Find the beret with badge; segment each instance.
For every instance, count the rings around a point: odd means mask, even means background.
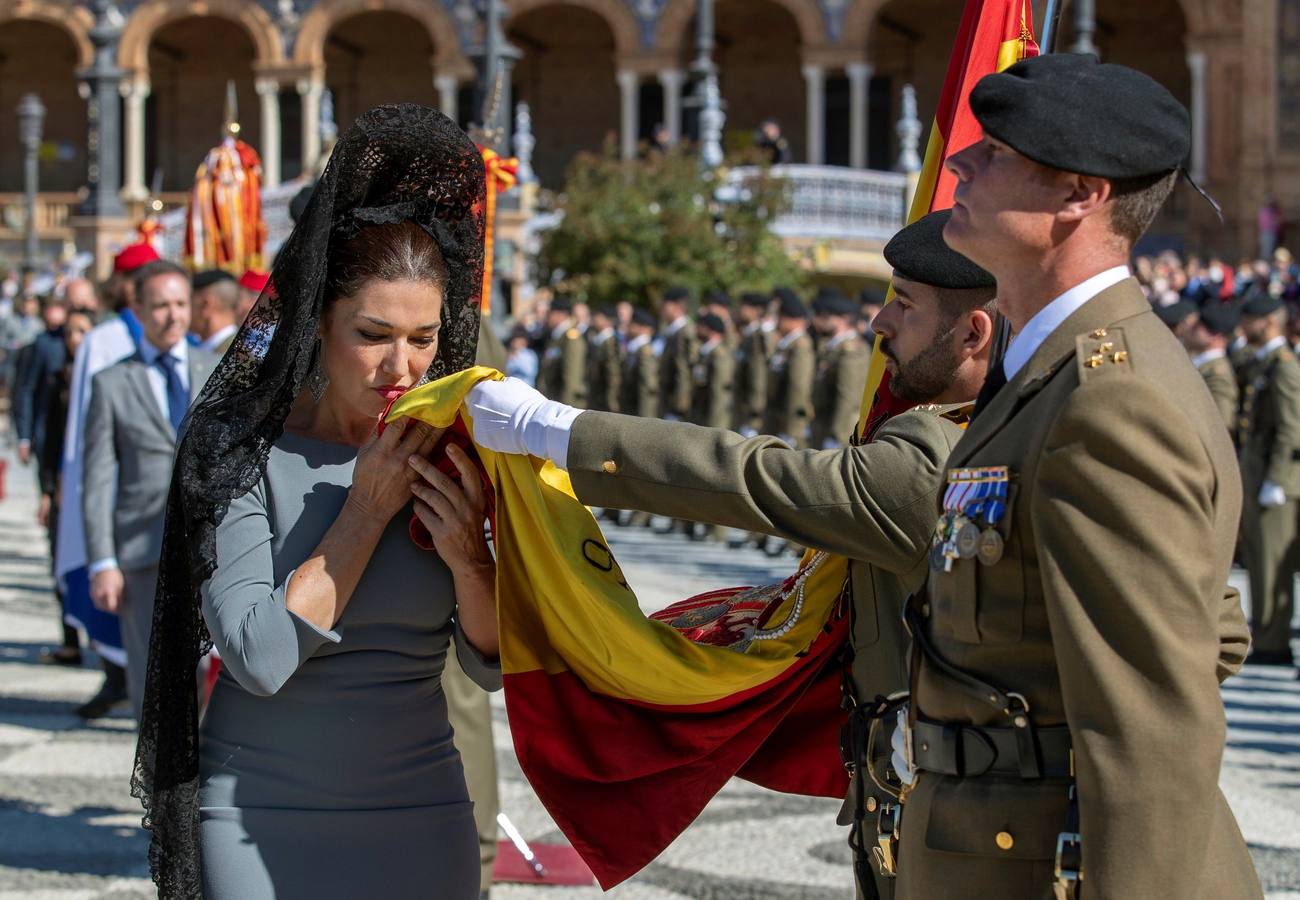
[[[939,288],[964,290],[996,287],[996,281],[993,275],[947,245],[943,239],[943,230],[952,214],[950,209],[930,213],[900,230],[886,245],[883,251],[884,258],[893,268],[897,276]]]
[[[1197,312],[1197,307],[1190,301],[1183,298],[1173,303],[1154,306],[1153,310],[1158,318],[1168,327],[1173,328]]]
[[[773,293],[778,302],[777,313],[779,317],[792,318],[808,318],[808,309],[793,289],[785,287],[777,287]]]
[[[1260,318],[1272,315],[1282,308],[1282,300],[1266,289],[1254,286],[1247,293],[1244,301],[1241,305],[1240,309],[1242,317],[1255,318]]]
[[[653,327],[657,326],[658,321],[654,314],[645,308],[635,307],[632,313],[632,323],[645,326]]]
[[[858,307],[836,288],[824,287],[819,289],[812,303],[813,314],[824,315],[855,315],[858,311]]]
[[[726,333],[726,325],[722,318],[715,314],[709,313],[699,317],[697,324],[704,327],[717,334],[722,335]]]
[[[740,301],[741,305],[745,307],[758,308],[766,308],[770,302],[770,297],[764,294],[753,292],[747,292],[742,294]]]
[[[1238,325],[1241,311],[1232,305],[1213,301],[1201,307],[1199,316],[1200,322],[1212,334],[1227,336],[1232,334]]]

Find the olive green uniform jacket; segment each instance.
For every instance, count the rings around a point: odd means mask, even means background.
[[[1230,434],[1235,434],[1238,415],[1238,386],[1235,372],[1231,363],[1226,356],[1218,356],[1202,363],[1198,368]]]
[[[733,423],[737,431],[749,429],[756,433],[762,431],[767,400],[767,388],[769,361],[775,345],[775,338],[770,331],[757,327],[752,332],[740,334],[737,352],[736,385],[736,415]]]
[[[537,388],[548,398],[573,407],[586,408],[588,400],[587,343],[581,332],[575,327],[570,327],[558,336],[552,335],[540,362]]]
[[[731,431],[592,413],[578,416],[571,433],[566,462],[577,498],[590,505],[641,510],[772,535],[848,558],[853,617],[851,677],[855,692],[862,702],[903,689],[908,681],[907,639],[902,623],[903,602],[923,584],[934,519],[934,501],[943,479],[943,462],[961,437],[966,406],[922,406],[887,421],[872,443],[828,451],[795,451],[770,436],[745,439]],[[882,803],[887,797],[871,785],[868,793]],[[880,878],[879,888],[886,897],[891,884]],[[888,754],[888,728],[879,746]]]
[[[698,354],[698,340],[693,326],[688,321],[673,334],[664,333],[662,350],[660,358],[660,379],[661,415],[687,421],[691,413],[693,394],[693,370]]]
[[[701,347],[700,356],[693,370],[693,390],[691,422],[711,428],[730,428],[734,410],[734,386],[735,356],[724,340],[711,347],[707,345]]]
[[[615,333],[611,332],[604,336],[591,335],[588,348],[588,386],[589,408],[604,411],[620,411],[619,398],[622,375],[622,356],[618,339]]]
[[[659,416],[660,407],[659,384],[659,363],[651,341],[624,355],[619,396],[619,411],[630,415],[652,418]]]
[[[816,355],[812,339],[808,334],[802,333],[785,347],[776,346],[769,362],[767,406],[764,431],[769,434],[783,437],[801,449],[807,445],[812,414],[812,394],[816,363]]]
[[[1011,480],[1006,514],[998,525],[1006,540],[1003,558],[989,566],[969,557],[929,575],[920,624],[941,656],[987,683],[1023,695],[1036,728],[1068,725],[1072,741],[1081,826],[1084,898],[1261,898],[1261,891],[1244,840],[1218,785],[1227,724],[1218,683],[1240,665],[1248,640],[1236,593],[1225,590],[1241,506],[1241,481],[1220,413],[1187,355],[1130,278],[1092,298],[1054,331],[970,425],[947,463],[948,468],[1008,466]],[[902,900],[1012,900],[1050,897],[1057,836],[1067,829],[1067,781],[996,776],[962,778],[921,771],[903,809],[897,896]],[[912,715],[934,722],[1000,727],[1011,724],[1003,711],[961,692],[931,662],[921,661],[912,687]]]
[[[1297,499],[1300,495],[1300,365],[1290,347],[1282,345],[1251,364],[1241,403],[1238,440],[1245,498],[1241,531],[1243,558],[1250,580],[1251,615],[1255,649],[1263,653],[1289,656],[1294,597],[1293,582],[1296,567]],[[1265,479],[1282,487],[1288,500],[1279,506],[1261,507],[1257,497]]]
[[[852,436],[858,420],[870,361],[870,349],[854,330],[826,341],[819,354],[813,390],[813,414],[811,446],[816,450],[845,444]]]

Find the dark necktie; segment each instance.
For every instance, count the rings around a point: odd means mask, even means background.
[[[181,380],[178,367],[182,362],[170,353],[159,355],[157,362],[163,371],[166,379],[167,390],[166,390],[169,418],[174,430],[179,433],[181,423],[187,410],[189,398],[188,393]]]
[[[985,381],[977,397],[974,409],[972,413],[972,419],[979,415],[984,408],[988,406],[996,395],[1007,383],[1007,379],[1002,361],[998,360],[990,369]]]

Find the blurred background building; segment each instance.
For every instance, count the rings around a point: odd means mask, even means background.
[[[323,151],[322,125],[345,129],[357,114],[380,102],[413,101],[436,106],[467,124],[475,117],[475,54],[482,41],[481,0],[99,0],[0,0],[0,121],[16,126],[20,97],[36,93],[46,109],[39,151],[38,237],[47,253],[66,253],[71,246],[98,252],[135,226],[155,184],[166,207],[182,205],[198,162],[220,135],[227,82],[235,83],[244,138],[261,152],[267,191],[315,171]],[[832,271],[867,272],[888,222],[855,231],[855,209],[893,210],[896,204],[906,86],[914,86],[922,152],[962,6],[960,0],[716,0],[717,63],[726,115],[724,147],[748,147],[762,119],[777,119],[789,144],[796,203],[786,227],[789,241],[820,241],[822,264]],[[1059,49],[1094,47],[1103,59],[1141,68],[1163,82],[1193,111],[1192,173],[1223,206],[1226,228],[1185,188],[1177,192],[1150,239],[1163,246],[1229,255],[1254,251],[1259,210],[1274,199],[1283,211],[1300,209],[1300,0],[1075,0],[1067,5]],[[690,98],[696,0],[507,0],[504,27],[514,59],[510,93],[531,113],[532,167],[542,188],[560,188],[565,168],[577,152],[611,146],[629,158],[659,134],[671,142],[696,134]],[[24,150],[16,128],[0,126],[0,257],[17,260],[22,251]],[[101,118],[97,106],[105,96],[117,98],[119,115]],[[121,208],[102,199],[120,195]]]

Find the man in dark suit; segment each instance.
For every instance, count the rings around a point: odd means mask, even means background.
[[[48,393],[53,375],[61,370],[66,361],[63,333],[63,325],[66,318],[66,305],[62,299],[52,296],[43,299],[41,313],[46,330],[37,336],[34,342],[20,351],[16,374],[16,387],[14,401],[15,428],[19,439],[19,458],[25,464],[39,456],[45,432],[45,415],[48,404]]]
[[[91,597],[97,608],[119,614],[128,664],[128,688],[137,718],[141,710],[165,510],[177,433],[190,402],[198,393],[217,362],[216,356],[188,346],[185,337],[190,324],[191,284],[183,268],[161,260],[142,267],[135,276],[135,294],[144,336],[136,353],[96,374],[86,420],[82,503],[91,581]]]

